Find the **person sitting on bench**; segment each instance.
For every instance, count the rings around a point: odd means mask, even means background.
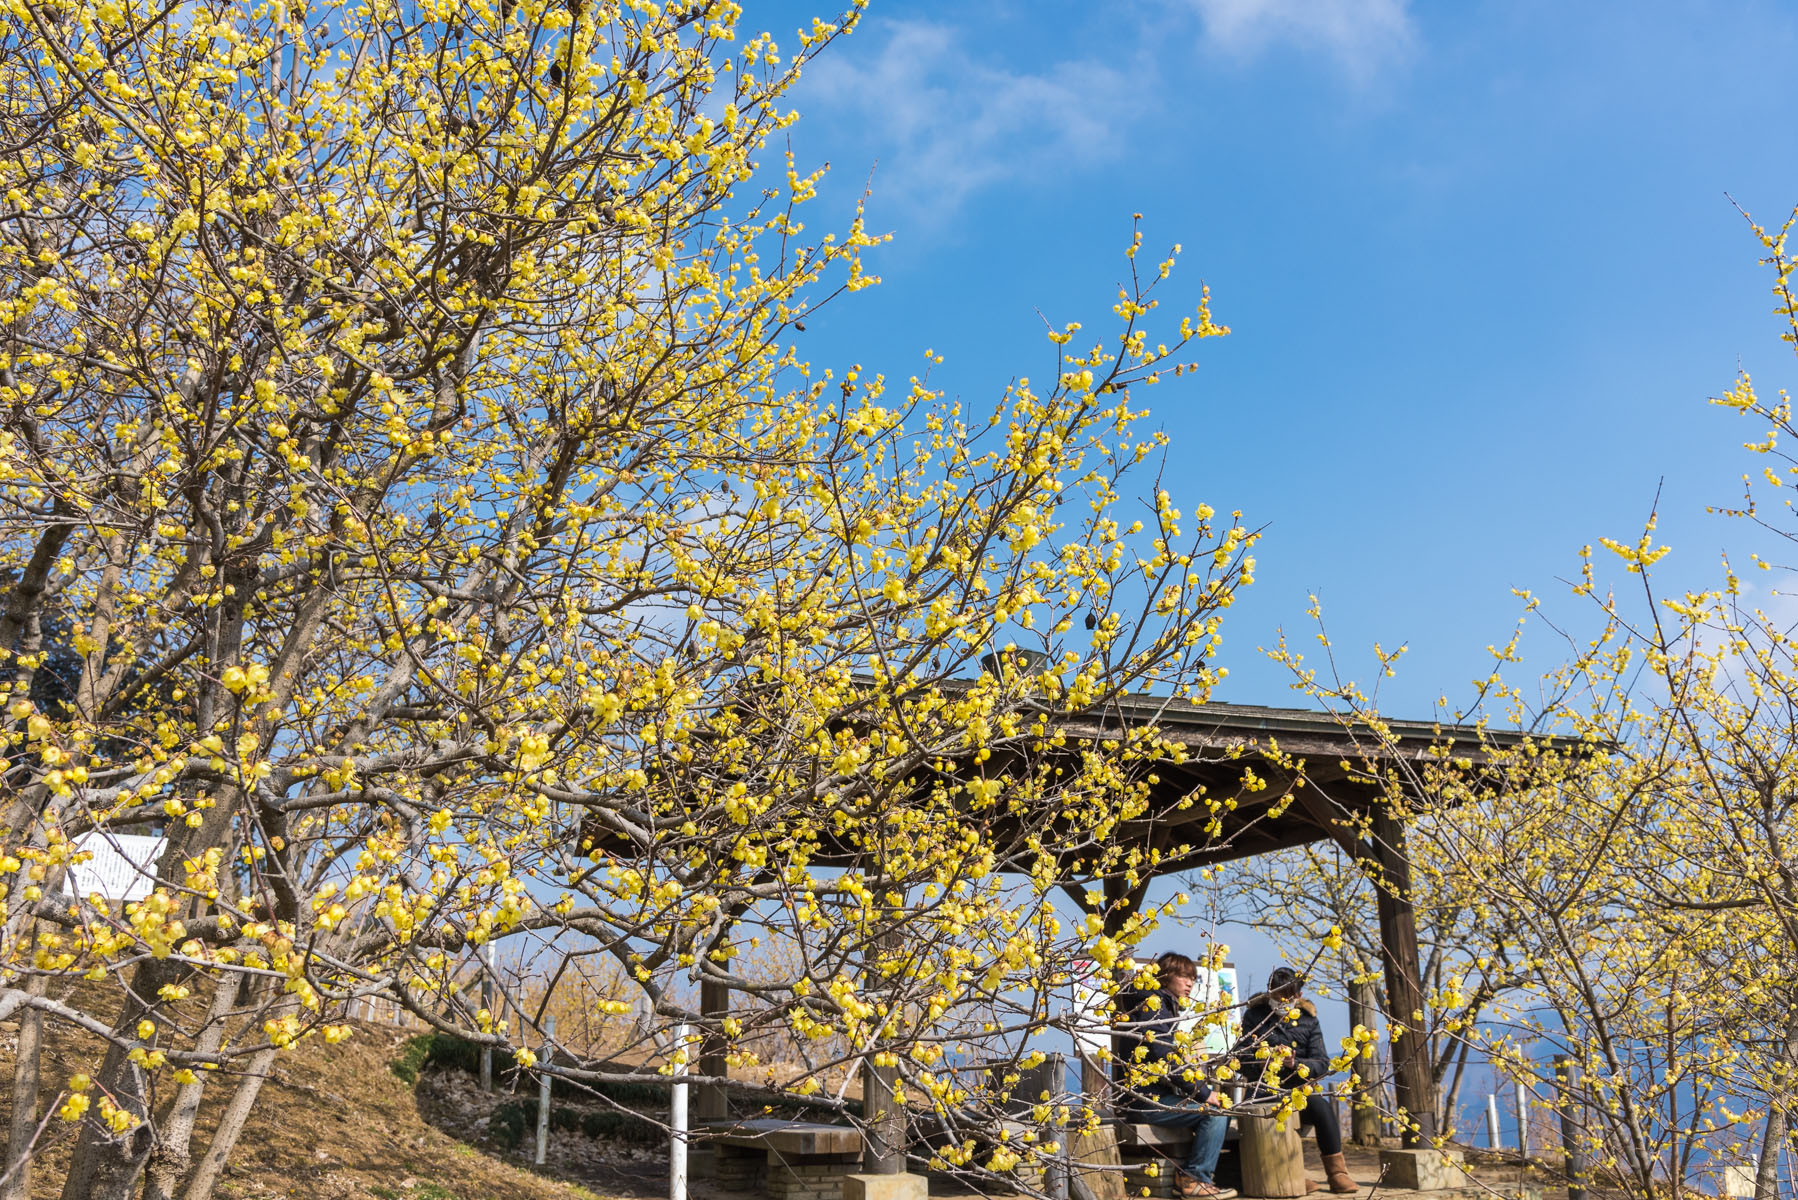
[[[1230,1200],[1237,1192],[1217,1186],[1213,1178],[1229,1122],[1222,1093],[1200,1078],[1176,1038],[1184,1006],[1197,978],[1197,963],[1187,956],[1171,952],[1161,955],[1154,964],[1155,987],[1125,991],[1119,998],[1125,1021],[1117,1029],[1126,1077],[1135,1074],[1144,1081],[1125,1092],[1123,1112],[1130,1121],[1191,1130],[1192,1146],[1177,1174],[1178,1195],[1199,1200]]]
[[[1304,977],[1284,965],[1270,972],[1266,991],[1249,999],[1242,1017],[1241,1035],[1234,1050],[1246,1078],[1261,1080],[1260,1093],[1266,1097],[1293,1089],[1305,1083],[1318,1083],[1331,1073],[1330,1060],[1313,1003],[1302,996]],[[1300,1126],[1313,1128],[1331,1192],[1346,1194],[1360,1190],[1347,1169],[1337,1108],[1324,1090],[1312,1091],[1300,1112]],[[1257,1057],[1260,1049],[1269,1048],[1282,1062],[1276,1071],[1267,1070],[1270,1059]],[[1316,1190],[1316,1183],[1307,1179],[1307,1191]]]

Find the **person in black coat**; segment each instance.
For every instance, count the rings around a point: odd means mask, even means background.
[[[1260,1081],[1259,1091],[1265,1096],[1291,1091],[1306,1084],[1318,1084],[1331,1072],[1330,1057],[1313,1003],[1302,996],[1304,978],[1289,967],[1279,967],[1269,974],[1267,991],[1250,998],[1243,1013],[1241,1035],[1234,1050],[1243,1076]],[[1308,1096],[1300,1113],[1300,1126],[1314,1129],[1331,1191],[1345,1194],[1360,1190],[1348,1172],[1342,1149],[1342,1136],[1336,1106],[1320,1087]]]
[[[1121,1058],[1119,1069],[1124,1113],[1130,1121],[1192,1130],[1192,1148],[1176,1174],[1178,1195],[1196,1200],[1231,1200],[1238,1193],[1218,1186],[1213,1178],[1229,1121],[1222,1094],[1200,1076],[1201,1064],[1186,1057],[1194,1047],[1181,1047],[1175,1037],[1197,975],[1197,962],[1186,956],[1171,952],[1161,955],[1155,963],[1156,987],[1129,990],[1118,997],[1118,1008],[1125,1016],[1115,1029]]]

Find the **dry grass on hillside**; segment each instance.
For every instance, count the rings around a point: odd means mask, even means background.
[[[589,1200],[603,1193],[570,1181],[549,1177],[480,1151],[430,1126],[419,1113],[412,1090],[389,1069],[406,1034],[382,1025],[359,1025],[355,1038],[332,1048],[313,1038],[279,1061],[215,1195],[233,1200],[541,1200]],[[46,1087],[39,1103],[50,1103],[60,1082],[75,1070],[91,1070],[99,1057],[96,1041],[53,1036],[43,1075]],[[73,1142],[67,1127],[53,1122],[50,1139],[34,1169],[32,1200],[59,1198]],[[230,1087],[209,1088],[195,1149],[202,1149]],[[11,1078],[17,1026],[0,1026],[0,1078]],[[654,1194],[666,1188],[665,1177],[659,1188],[649,1179],[649,1193],[634,1187],[603,1189],[606,1193]],[[0,1090],[0,1109],[7,1108],[9,1096]]]

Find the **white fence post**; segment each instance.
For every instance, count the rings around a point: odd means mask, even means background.
[[[482,1006],[489,1011],[491,1022],[497,1027],[497,1016],[493,1014],[494,1000],[494,988],[492,947],[490,942],[480,947],[479,960],[483,968],[482,979]],[[480,1084],[483,1091],[493,1091],[493,1050],[491,1044],[483,1046],[481,1053],[480,1074]]]
[[[1051,1116],[1052,1135],[1058,1146],[1055,1158],[1046,1165],[1046,1193],[1054,1200],[1069,1200],[1072,1172],[1071,1140],[1067,1123],[1062,1116],[1062,1109],[1067,1104],[1066,1067],[1064,1055],[1051,1053],[1048,1058],[1050,1086],[1047,1090]],[[1033,1102],[1038,1098],[1030,1097]]]
[[[687,1072],[686,1064],[677,1059],[672,1063],[673,1083],[671,1089],[670,1120],[671,1131],[670,1154],[670,1200],[686,1200],[688,1183],[688,1099],[689,1085],[681,1080]],[[688,1026],[684,1023],[676,1025],[671,1052],[677,1056],[684,1053],[688,1035]]]
[[[549,1130],[552,1076],[545,1070],[540,1070],[539,1110],[537,1116],[537,1138],[535,1163],[540,1166],[545,1163]],[[553,1060],[554,1052],[553,1043],[556,1019],[551,1015],[546,1018],[544,1046],[541,1067],[548,1067]]]

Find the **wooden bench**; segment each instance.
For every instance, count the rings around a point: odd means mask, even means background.
[[[1304,1196],[1302,1146],[1296,1134],[1296,1116],[1287,1130],[1277,1129],[1265,1111],[1247,1106],[1226,1111],[1232,1118],[1214,1177],[1219,1186],[1238,1188],[1245,1197],[1283,1198]],[[1189,1130],[1147,1123],[1121,1123],[1115,1126],[1118,1146],[1126,1165],[1125,1182],[1131,1197],[1146,1194],[1153,1200],[1175,1196],[1175,1170],[1189,1150],[1192,1136]]]
[[[1125,1166],[1124,1180],[1128,1195],[1133,1198],[1147,1196],[1154,1200],[1164,1200],[1175,1195],[1175,1171],[1190,1149],[1192,1135],[1190,1130],[1147,1123],[1125,1123],[1114,1125],[1120,1154]],[[1237,1135],[1233,1121],[1226,1135],[1226,1144],[1218,1162],[1217,1181],[1221,1186],[1235,1187],[1236,1162],[1233,1142]]]
[[[1185,1129],[1148,1123],[1120,1123],[1115,1126],[1118,1144],[1122,1147],[1134,1147],[1176,1154],[1183,1156],[1190,1144],[1191,1132]],[[1226,1143],[1235,1140],[1240,1134],[1234,1122],[1226,1133]],[[1222,1115],[1234,1115],[1227,1112]]]
[[[840,1200],[843,1177],[861,1170],[863,1144],[860,1132],[852,1127],[815,1122],[763,1118],[750,1120],[707,1123],[705,1140],[712,1148],[710,1177],[724,1188],[741,1191],[762,1190],[773,1200]]]

